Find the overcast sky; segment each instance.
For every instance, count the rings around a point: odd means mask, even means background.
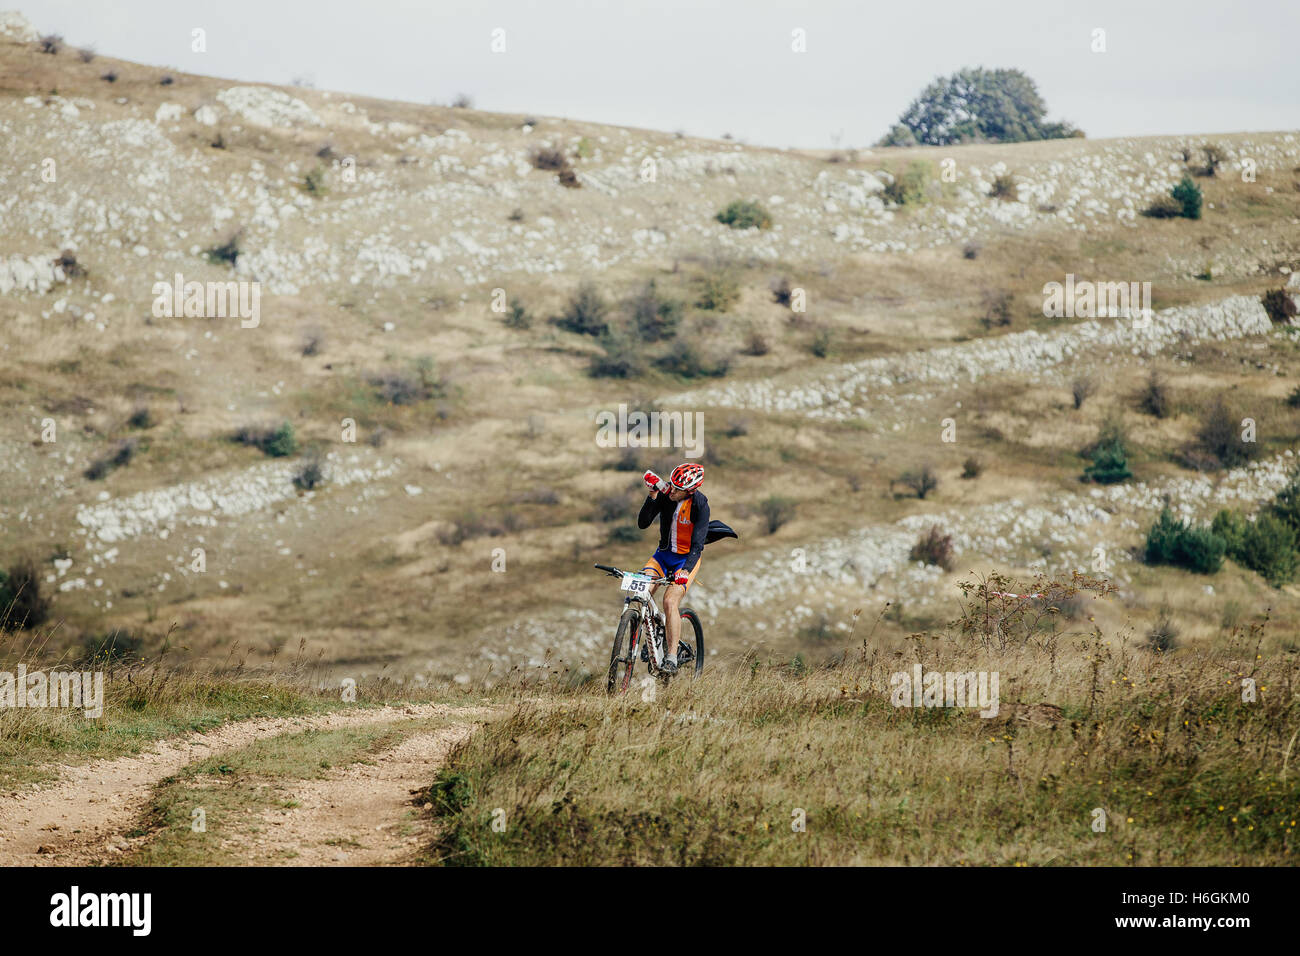
[[[966,66],[1019,67],[1036,80],[1053,119],[1068,119],[1094,138],[1128,135],[1300,129],[1300,0],[934,0],[622,0],[0,0],[0,6],[20,8],[39,31],[60,33],[73,45],[93,44],[101,54],[203,74],[282,84],[306,76],[319,88],[426,103],[468,94],[479,109],[576,118],[715,137],[728,133],[747,143],[802,147],[864,146],[879,138],[928,81]],[[206,53],[191,52],[191,30],[206,29]],[[806,53],[791,51],[793,30],[806,31]],[[504,29],[505,53],[491,52],[493,29]],[[1105,30],[1105,53],[1092,53],[1093,30]]]

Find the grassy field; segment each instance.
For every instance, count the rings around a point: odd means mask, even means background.
[[[1295,765],[1297,656],[1259,656],[1263,622],[1236,629],[1213,653],[1156,653],[1126,634],[1024,632],[999,651],[974,637],[914,634],[904,650],[884,654],[864,641],[825,667],[756,657],[692,681],[680,680],[654,695],[606,699],[591,682],[574,691],[520,692],[511,713],[461,746],[427,793],[444,832],[427,851],[427,863],[438,865],[1161,865],[1284,865],[1292,863],[1300,810],[1300,784]],[[890,676],[920,664],[928,671],[999,671],[1002,699],[997,717],[984,719],[971,709],[892,706]],[[1244,703],[1243,679],[1254,680],[1258,696]]]

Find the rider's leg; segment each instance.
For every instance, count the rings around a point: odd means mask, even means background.
[[[687,589],[678,585],[670,585],[666,590],[663,600],[663,604],[666,621],[666,654],[675,659],[681,631],[680,606],[681,599]]]
[[[697,560],[695,567],[689,574],[686,586],[670,585],[665,592],[663,603],[666,621],[666,655],[675,658],[681,633],[680,607],[682,598],[695,579],[702,563],[702,557]]]

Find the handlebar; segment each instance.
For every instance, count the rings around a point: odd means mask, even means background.
[[[594,568],[604,571],[608,575],[621,578],[626,572],[611,566],[600,564],[595,564]],[[672,583],[672,578],[668,577],[650,578],[652,584]]]

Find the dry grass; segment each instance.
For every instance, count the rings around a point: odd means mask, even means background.
[[[692,682],[680,679],[648,701],[635,694],[610,700],[581,675],[557,672],[541,685],[519,682],[513,712],[461,746],[427,794],[446,827],[428,853],[428,862],[449,865],[862,865],[1277,865],[1291,863],[1300,803],[1294,733],[1297,718],[1295,654],[1260,658],[1261,625],[1237,629],[1214,651],[1155,653],[1132,633],[1107,635],[1022,621],[1021,639],[998,651],[976,635],[916,635],[900,650],[887,653],[866,639],[815,670],[801,660],[751,658]],[[890,704],[891,675],[917,665],[928,671],[998,671],[1001,708],[994,719],[956,708],[897,708]],[[1243,702],[1244,678],[1257,682],[1258,701]],[[1093,832],[1098,807],[1106,812],[1106,832]],[[806,833],[791,827],[806,814]]]

